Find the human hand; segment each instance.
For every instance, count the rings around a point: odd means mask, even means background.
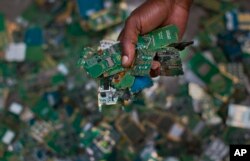
[[[192,0],[147,0],[146,2],[133,11],[127,20],[125,26],[120,35],[118,39],[121,43],[122,47],[122,63],[124,67],[130,67],[134,61],[135,53],[135,48],[137,41],[138,35],[143,35],[157,28],[165,26],[171,24],[176,24],[179,29],[180,33],[179,37],[181,38],[184,33],[186,26],[188,18],[189,12],[190,7],[192,3]],[[153,61],[152,68],[153,72],[157,70],[160,66],[159,62]]]

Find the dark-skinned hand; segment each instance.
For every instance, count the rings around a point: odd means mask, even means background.
[[[174,24],[179,28],[180,33],[179,37],[181,38],[184,34],[188,18],[189,12],[190,7],[192,3],[192,0],[148,0],[133,11],[126,21],[125,26],[120,35],[118,39],[122,45],[122,63],[124,67],[130,67],[133,63],[135,55],[135,48],[137,41],[138,35],[143,35],[153,30],[167,25]],[[151,76],[157,76],[158,71],[160,67],[160,62],[153,61],[151,69]]]

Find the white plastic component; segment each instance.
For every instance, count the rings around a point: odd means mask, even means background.
[[[184,131],[184,127],[182,125],[175,123],[171,128],[168,134],[168,137],[176,141],[179,141],[181,136],[182,135]]]
[[[57,66],[57,70],[64,75],[68,75],[69,71],[65,64],[61,63]]]
[[[119,41],[107,40],[103,40],[101,41],[100,42],[100,47],[98,47],[102,50],[108,49],[109,48],[113,45],[119,43]]]
[[[19,104],[14,102],[14,103],[11,104],[9,108],[9,111],[14,114],[18,115],[22,112],[23,108],[23,106]]]
[[[250,107],[244,106],[245,105],[240,105],[230,104],[229,107],[228,113],[228,117],[226,123],[229,126],[238,127],[243,128],[250,129]]]
[[[25,60],[26,50],[26,44],[24,43],[10,43],[5,52],[5,57],[6,61],[13,62],[21,62]]]
[[[3,143],[8,145],[9,144],[12,142],[15,136],[15,133],[13,131],[9,130],[8,129],[2,138],[2,141]]]

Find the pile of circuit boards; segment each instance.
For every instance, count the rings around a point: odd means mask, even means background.
[[[223,0],[195,0],[190,15],[190,22],[183,40],[194,40],[194,45],[185,50],[181,51],[177,55],[181,58],[183,70],[171,64],[177,64],[172,57],[177,56],[168,52],[169,57],[148,46],[149,50],[144,47],[156,31],[140,37],[137,46],[137,55],[134,64],[129,68],[123,68],[120,63],[121,54],[119,42],[101,40],[116,40],[124,25],[125,17],[120,13],[127,12],[127,16],[142,0],[79,0],[74,1],[62,0],[33,0],[14,1],[0,0],[0,161],[153,161],[229,161],[230,145],[235,144],[250,144],[250,22],[250,14],[249,5],[243,5],[243,1]],[[96,82],[103,84],[105,79],[110,77],[108,86],[120,92],[129,91],[132,103],[124,108],[119,108],[123,100],[119,97],[116,105],[108,106],[98,111],[97,91],[99,87]],[[97,63],[93,58],[93,68],[87,69],[90,76],[76,65],[79,55],[83,50],[83,46],[96,46],[101,41],[100,54],[92,54],[106,61]],[[152,61],[162,62],[157,75],[170,75],[170,77],[158,77],[153,79],[153,86],[140,92],[131,92],[133,86],[140,87],[148,80],[138,81],[146,76],[151,83],[150,72],[135,67],[141,67],[143,61],[148,67]],[[154,41],[165,50],[171,48],[182,50],[187,44],[165,39],[163,33],[163,40]],[[152,57],[150,62],[140,56],[148,56],[152,50]],[[98,53],[98,49],[84,49]],[[116,75],[120,76],[117,81],[112,82]],[[123,10],[126,1],[128,9]],[[18,17],[12,18],[16,11]],[[25,6],[27,7],[24,11],[19,11]],[[109,68],[109,62],[115,65]],[[168,31],[167,28],[158,30]],[[149,39],[142,39],[148,35]],[[94,67],[101,63],[101,67]],[[28,7],[26,2],[31,2]],[[88,60],[94,57],[90,55]],[[163,59],[166,64],[164,68]]]
[[[121,61],[122,51],[120,42],[116,41],[107,41],[105,40],[101,41],[99,49],[88,48],[84,48],[83,53],[78,63],[82,67],[85,69],[89,76],[99,80],[98,97],[98,101],[99,107],[106,105],[113,105],[119,102],[125,105],[131,102],[136,94],[140,92],[144,89],[152,86],[153,82],[150,76],[151,65],[153,61],[158,61],[161,65],[159,72],[159,75],[166,76],[177,76],[183,74],[181,58],[180,57],[180,51],[193,42],[186,42],[178,43],[178,28],[174,25],[170,25],[165,27],[155,30],[145,35],[138,37],[138,42],[136,46],[136,56],[133,65],[129,68],[124,68]]]

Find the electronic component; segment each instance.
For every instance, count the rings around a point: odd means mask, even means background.
[[[58,115],[55,111],[49,104],[50,103],[45,100],[39,100],[36,105],[32,108],[32,110],[38,117],[47,121],[56,121],[58,119]]]
[[[154,85],[153,84],[153,83],[150,77],[148,76],[136,76],[133,84],[131,87],[131,91],[134,93],[137,93],[141,91],[146,88],[148,88]]]
[[[222,49],[228,59],[228,60],[232,61],[236,61],[241,59],[242,58],[242,54],[241,47],[240,43],[236,40],[235,35],[231,32],[224,32],[224,33],[219,35],[218,38],[218,44]]]
[[[44,140],[47,135],[49,135],[50,132],[54,130],[54,129],[51,123],[50,122],[40,121],[36,121],[30,128],[30,133],[31,137],[32,137],[37,141],[40,143],[44,143],[45,140]]]
[[[26,31],[24,39],[24,42],[29,46],[39,46],[43,44],[44,42],[43,37],[43,33],[41,28],[37,27],[33,27],[31,28],[30,28]]]
[[[126,115],[122,115],[116,122],[116,127],[123,135],[131,144],[138,147],[139,146],[144,142],[145,130],[142,126],[134,121],[130,116]]]
[[[27,61],[34,62],[39,62],[44,59],[44,54],[42,46],[27,46],[26,51],[25,58]]]
[[[160,62],[161,66],[160,67],[160,72],[159,74],[163,76],[172,76],[181,75],[183,74],[182,63],[179,53],[179,52],[180,51],[173,47],[170,47],[165,50],[161,51],[158,51],[156,54],[155,60],[159,62]]]
[[[109,79],[111,78],[107,77],[109,78],[104,78],[100,80],[100,85],[98,89],[98,103],[100,108],[103,105],[112,105],[117,104],[119,97],[117,93],[117,90],[110,85],[111,81]]]
[[[208,148],[207,146],[204,152],[204,155],[212,160],[217,161],[222,160],[228,155],[229,151],[229,146],[224,143],[220,138],[216,138],[212,139],[208,146]]]
[[[206,93],[204,89],[197,85],[193,83],[190,83],[189,86],[189,94],[193,99],[192,104],[193,102],[193,107],[195,112],[197,112],[201,114],[201,116],[208,125],[217,125],[221,123],[222,121],[222,120],[217,114],[218,111],[220,106],[217,104],[218,100],[212,97]]]
[[[92,1],[86,0],[77,0],[77,5],[79,13],[82,18],[87,19],[90,15],[103,9],[104,7],[103,1],[101,0],[96,0]]]
[[[21,62],[25,60],[26,50],[26,44],[22,43],[10,43],[6,49],[5,54],[5,59],[10,62]]]
[[[119,135],[115,129],[111,126],[105,123],[103,123],[97,126],[92,126],[92,124],[88,123],[84,126],[84,127],[80,134],[80,142],[87,151],[88,155],[89,155],[94,158],[99,160],[104,158],[111,154],[112,150],[114,149],[115,145],[118,141],[119,137]]]
[[[132,76],[129,72],[121,72],[119,73],[118,73],[112,77],[112,84],[115,88],[120,89],[124,89],[132,87],[135,83],[134,82],[136,78],[134,77],[136,76]]]
[[[250,20],[250,12],[239,12],[238,15],[237,19],[238,17],[239,30],[248,31],[250,31],[250,24],[249,26]]]
[[[56,131],[51,131],[44,139],[46,146],[48,146],[49,149],[54,152],[58,155],[63,156],[73,155],[77,153],[78,145],[79,141],[79,137],[77,137],[77,134],[72,127],[73,126],[68,126],[66,123],[62,128],[58,129],[54,130]]]
[[[145,48],[149,50],[150,51],[156,51],[160,49],[164,48],[170,45],[170,44],[177,43],[178,41],[178,33],[179,33],[178,29],[176,25],[169,25],[155,30],[149,33],[138,38],[138,48]],[[141,44],[143,45],[140,45]]]
[[[1,140],[0,144],[2,143],[6,145],[8,145],[12,143],[16,135],[15,132],[5,127],[4,129],[4,127],[0,127],[0,140]]]
[[[108,0],[104,2],[99,0],[95,0],[95,2],[91,2],[84,0],[78,0],[77,3],[78,9],[82,18],[81,23],[82,27],[86,30],[101,31],[110,27],[112,27],[123,22],[127,16],[127,5],[126,3],[122,1],[112,0]]]
[[[138,49],[137,52],[136,56],[135,61],[132,67],[131,74],[137,76],[143,76],[148,75],[150,74],[151,66],[155,52],[151,52],[150,50],[150,52],[145,49]]]
[[[146,146],[142,151],[140,155],[142,161],[152,161],[150,160],[155,161],[161,161],[164,159],[162,158],[157,154],[157,150],[151,145],[150,146]]]
[[[226,26],[225,28],[224,17],[224,13],[220,14],[219,14],[204,21],[203,24],[205,28],[205,31],[212,34],[218,34],[223,32],[224,31],[225,31]]]
[[[235,127],[250,129],[250,117],[249,119],[250,112],[250,108],[246,106],[242,105],[240,105],[230,104],[229,106],[228,113],[228,117],[226,123],[227,125]]]
[[[228,77],[220,72],[218,68],[207,59],[200,53],[196,53],[188,63],[188,67],[205,83],[209,91],[210,92],[216,97],[221,100],[224,101],[228,100],[229,98],[233,93],[233,81]]]
[[[250,24],[249,26],[250,18],[250,13],[248,12],[240,12],[237,10],[234,10],[226,12],[225,16],[226,24],[227,29],[231,31],[239,30],[244,31],[250,31]]]
[[[89,18],[86,23],[87,23],[87,28],[88,28],[95,31],[100,31],[105,29],[109,27],[111,27],[120,23],[126,18],[126,6],[124,9],[124,4],[120,4],[122,5],[116,5],[117,9],[115,10],[111,8],[92,14]]]

